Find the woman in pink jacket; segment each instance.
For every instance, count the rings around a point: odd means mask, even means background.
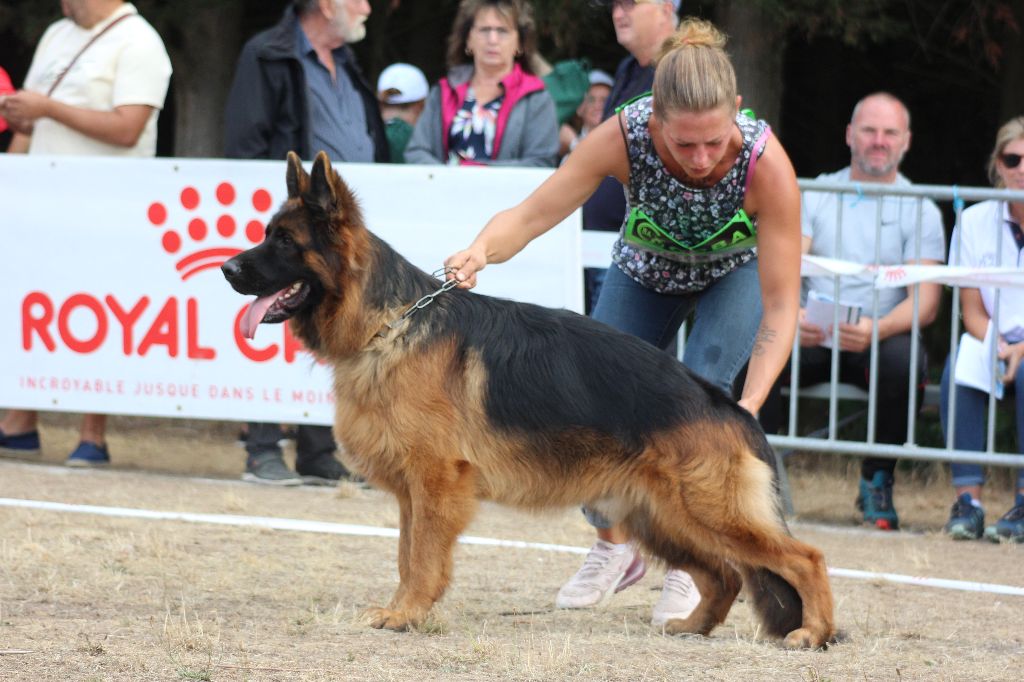
[[[405,153],[406,163],[465,165],[555,166],[558,148],[558,124],[554,102],[544,90],[544,82],[530,71],[536,42],[531,6],[523,0],[462,0],[448,42],[448,75],[432,88]]]

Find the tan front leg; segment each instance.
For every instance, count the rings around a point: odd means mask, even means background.
[[[399,586],[388,604],[387,609],[393,609],[400,600],[409,579],[410,571],[410,546],[412,511],[411,501],[407,494],[398,497],[400,515],[398,555]]]
[[[435,602],[442,596],[450,581],[453,549],[459,535],[470,521],[476,508],[471,471],[468,466],[451,466],[448,471],[436,473],[427,480],[410,488],[408,524],[403,517],[399,554],[400,587],[388,607],[367,610],[367,621],[372,627],[404,630],[422,623]]]

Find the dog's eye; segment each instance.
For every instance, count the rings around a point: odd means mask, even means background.
[[[280,243],[285,246],[290,246],[293,244],[293,240],[291,236],[286,232],[280,232],[277,234],[277,238]]]

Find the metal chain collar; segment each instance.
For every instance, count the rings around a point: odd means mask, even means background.
[[[459,283],[457,279],[453,278],[444,282],[441,287],[432,293],[426,295],[418,300],[399,317],[392,321],[384,325],[386,329],[392,330],[401,322],[417,311],[430,305],[436,297],[456,287]],[[439,278],[444,275],[455,271],[456,269],[452,267],[443,267],[431,273],[434,278]],[[375,335],[379,337],[384,337],[384,328]]]

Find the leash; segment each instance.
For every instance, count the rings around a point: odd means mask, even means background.
[[[386,323],[382,329],[375,334],[374,338],[384,338],[387,331],[393,331],[395,327],[416,312],[430,305],[436,297],[458,286],[459,282],[454,278],[444,282],[442,286],[432,293],[426,295],[419,299],[400,316],[390,322]],[[431,273],[434,278],[439,278],[443,275],[455,272],[455,268],[451,267],[443,267]]]

